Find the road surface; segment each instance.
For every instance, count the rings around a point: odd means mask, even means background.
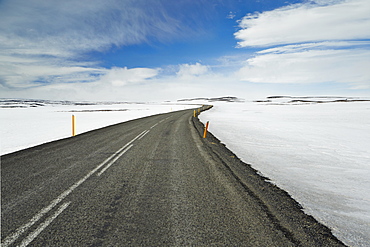
[[[193,115],[193,110],[185,110],[130,121],[10,154],[1,157],[1,237],[3,246],[194,246],[344,246],[331,234],[330,230],[302,212],[300,206],[285,192],[269,183],[248,165],[243,163],[210,134],[206,139],[201,138],[203,125]]]

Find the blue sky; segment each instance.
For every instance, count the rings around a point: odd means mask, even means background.
[[[177,0],[143,0],[71,1],[1,0],[0,8],[0,97],[13,98],[35,98],[75,100],[174,100],[183,98],[233,95],[246,98],[259,98],[274,94],[305,95],[324,95],[370,96],[370,3],[366,0],[292,0],[288,1],[274,0]]]

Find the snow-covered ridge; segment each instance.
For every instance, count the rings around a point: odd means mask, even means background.
[[[294,104],[298,105],[305,104],[311,104],[332,103],[336,103],[357,102],[363,102],[370,101],[370,99],[357,97],[347,97],[327,96],[270,96],[263,100],[256,100],[253,102],[261,103],[278,104],[282,105],[287,104]]]
[[[206,98],[200,98],[182,99],[178,100],[178,102],[195,101],[199,101],[216,102],[244,102],[244,99],[238,98],[239,97],[230,96],[226,96],[224,97]]]
[[[146,104],[143,102],[102,102],[80,101],[57,101],[49,100],[27,99],[6,99],[2,98],[1,100],[0,98],[0,108],[24,108],[33,107],[54,106],[62,105],[73,106],[82,106],[103,105],[112,105],[133,104]]]

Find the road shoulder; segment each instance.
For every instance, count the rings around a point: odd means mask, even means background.
[[[304,213],[300,204],[296,201],[285,191],[270,182],[268,178],[260,175],[258,171],[242,161],[218,139],[212,133],[208,133],[207,138],[202,138],[203,135],[204,125],[198,118],[193,117],[191,122],[195,128],[202,143],[202,148],[205,149],[212,159],[223,165],[226,170],[239,182],[245,192],[247,198],[252,198],[256,201],[274,224],[281,231],[294,243],[299,246],[346,246],[334,236],[329,228],[319,222],[311,216]]]

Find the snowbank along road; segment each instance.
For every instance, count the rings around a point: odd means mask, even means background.
[[[343,246],[332,234],[330,230],[302,212],[298,204],[286,193],[268,182],[248,165],[243,163],[211,135],[202,140],[203,125],[193,115],[193,110],[184,110],[135,120],[89,132],[74,137],[53,142],[10,154],[1,157],[1,194],[2,198],[1,225],[1,246],[120,246],[205,246],[209,245],[228,246]]]

